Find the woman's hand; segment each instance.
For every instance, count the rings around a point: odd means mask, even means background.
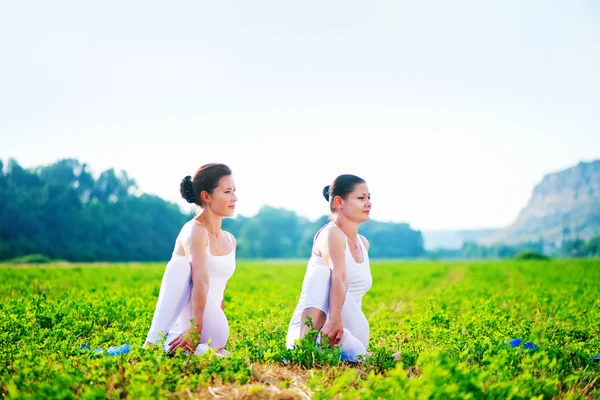
[[[327,321],[321,330],[321,336],[326,336],[329,340],[329,344],[333,347],[339,344],[341,340],[343,333],[343,327],[341,319],[328,319]]]
[[[199,343],[199,339],[198,335],[192,327],[189,330],[181,334],[174,339],[169,343],[169,353],[174,353],[178,347],[186,351],[194,352]]]

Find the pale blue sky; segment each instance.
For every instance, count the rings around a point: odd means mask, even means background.
[[[70,156],[89,163],[96,172],[112,167],[126,170],[144,191],[184,205],[178,194],[179,180],[205,162],[220,161],[232,166],[240,200],[237,213],[252,215],[264,204],[285,207],[312,219],[328,211],[320,190],[340,173],[354,173],[366,179],[373,195],[373,219],[408,222],[416,229],[461,229],[502,226],[511,223],[545,174],[600,157],[600,7],[597,1],[470,1],[439,2],[370,1],[251,1],[183,1],[13,2],[0,4],[0,159],[16,158],[23,166],[37,166]]]

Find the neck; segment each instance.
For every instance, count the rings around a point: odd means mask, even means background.
[[[221,231],[222,223],[222,216],[215,214],[209,210],[205,210],[199,215],[198,219],[206,228],[210,234],[218,237]]]
[[[358,234],[359,223],[356,222],[349,219],[342,214],[338,214],[334,220],[346,235],[349,238],[356,241]]]

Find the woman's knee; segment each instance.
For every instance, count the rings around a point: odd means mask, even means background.
[[[206,305],[203,320],[202,332],[200,341],[203,343],[207,343],[212,347],[219,349],[225,346],[228,339],[229,331],[229,327],[227,319],[222,309],[213,301],[209,301]]]
[[[358,361],[359,356],[364,356],[366,353],[366,346],[362,342],[362,341],[355,336],[353,334],[350,330],[344,328],[343,334],[339,344],[340,346],[341,356],[343,360],[354,361],[354,362]]]

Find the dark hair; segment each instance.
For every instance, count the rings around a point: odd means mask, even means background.
[[[193,203],[203,208],[204,205],[200,195],[201,191],[205,191],[210,195],[218,185],[221,178],[232,174],[230,169],[227,165],[218,163],[210,163],[202,166],[196,171],[193,177],[189,175],[182,179],[180,186],[180,192],[182,197],[189,203]]]
[[[352,191],[353,192],[357,184],[365,183],[365,180],[357,176],[349,174],[345,174],[339,176],[335,179],[331,185],[325,186],[323,190],[323,194],[325,198],[329,203],[331,212],[335,212],[335,208],[333,200],[336,196],[340,196],[344,201]]]

